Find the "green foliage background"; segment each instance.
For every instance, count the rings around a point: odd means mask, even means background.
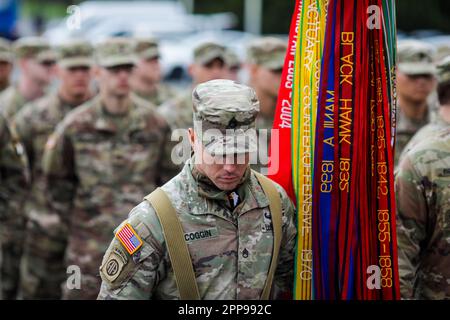
[[[445,33],[450,33],[450,0],[396,0],[397,14],[397,23],[398,29],[403,31],[408,32],[418,29],[435,29]],[[295,0],[263,0],[263,25],[262,29],[263,33],[288,33],[290,20],[291,15],[293,11]],[[20,0],[22,4],[21,12],[24,16],[29,17],[40,15],[46,19],[54,18],[65,15],[67,6],[81,2],[77,0]],[[237,28],[242,30],[243,22],[244,0],[195,0],[194,11],[197,13],[211,13],[228,11],[236,14],[239,21]]]

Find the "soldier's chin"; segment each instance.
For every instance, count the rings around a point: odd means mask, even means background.
[[[225,191],[229,191],[234,190],[237,186],[239,181],[238,179],[235,181],[224,181],[220,179],[219,179],[215,181],[214,180],[215,185],[221,190]]]

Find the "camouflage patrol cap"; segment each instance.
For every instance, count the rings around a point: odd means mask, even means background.
[[[280,39],[273,37],[263,37],[253,41],[247,48],[247,60],[249,63],[259,65],[271,70],[281,70],[283,67],[287,48],[287,44]]]
[[[57,57],[56,53],[50,46],[47,40],[41,37],[24,37],[17,40],[13,43],[13,49],[15,54],[17,58],[33,58],[40,62],[48,60],[52,61],[56,61]]]
[[[215,59],[220,59],[225,62],[225,47],[216,43],[211,42],[207,42],[197,46],[194,50],[194,62],[201,65],[205,65],[209,63]]]
[[[193,91],[192,97],[193,105],[194,130],[199,138],[202,142],[207,152],[214,156],[221,155],[255,152],[257,148],[257,143],[255,121],[257,115],[259,111],[259,102],[253,89],[245,85],[239,84],[231,80],[217,79],[199,84]]]
[[[0,39],[0,61],[11,63],[13,62],[13,56],[10,42],[8,40],[1,38]]]
[[[228,48],[227,47],[225,54],[225,64],[230,68],[238,68],[241,66],[241,62],[237,54],[232,50]]]
[[[81,66],[89,67],[93,65],[93,53],[94,51],[92,45],[87,41],[79,39],[75,39],[61,45],[57,48],[58,54],[58,63],[61,67],[66,68]]]
[[[397,49],[398,63],[398,67],[400,71],[408,75],[425,74],[430,74],[434,75],[436,72],[435,66],[433,65],[433,61],[435,53],[434,47],[422,41],[414,40],[405,40],[398,43]]]
[[[129,38],[121,37],[112,37],[114,38],[109,38],[101,42],[97,45],[95,49],[96,61],[98,65],[105,68],[128,64],[135,64],[137,61],[137,57],[135,53],[135,41]]]
[[[436,67],[437,69],[438,82],[440,83],[444,83],[445,82],[450,81],[450,55],[448,55],[438,63]]]
[[[159,58],[160,55],[158,46],[158,42],[156,39],[152,38],[137,38],[136,41],[136,53],[140,58],[145,59],[150,59]]]

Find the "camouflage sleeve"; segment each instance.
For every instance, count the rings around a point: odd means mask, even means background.
[[[76,187],[76,180],[73,169],[73,151],[71,145],[70,139],[65,133],[62,126],[58,126],[57,130],[50,136],[45,146],[42,165],[45,179],[45,187],[43,191],[45,195],[45,203],[47,210],[45,217],[39,217],[45,219],[45,223],[40,222],[38,227],[39,241],[43,244],[39,246],[39,257],[44,257],[52,264],[43,264],[39,266],[39,274],[36,276],[41,283],[45,283],[49,286],[55,284],[55,279],[66,279],[65,269],[58,266],[64,266],[64,257],[67,245],[67,240],[72,203]],[[34,251],[29,254],[36,259],[38,258]],[[55,275],[55,268],[61,273]]]
[[[65,224],[68,224],[73,203],[72,204],[77,185],[77,177],[75,171],[74,152],[70,136],[62,122],[47,141],[44,149],[43,162],[43,169],[46,181],[46,190],[47,204],[51,209],[59,214]]]
[[[0,116],[0,240],[2,255],[2,259],[0,262],[0,268],[2,281],[1,286],[3,299],[15,299],[17,292],[19,281],[19,271],[18,267],[22,251],[22,245],[24,237],[25,219],[23,204],[26,197],[27,181],[26,161],[22,147],[13,131],[8,127],[5,119]]]
[[[284,190],[278,184],[277,186],[282,202],[282,228],[283,234],[279,256],[279,260],[275,275],[274,276],[274,284],[272,293],[272,297],[276,299],[292,299],[294,276],[294,251],[297,232],[295,222],[295,211],[294,206]]]
[[[397,209],[397,231],[398,253],[399,270],[401,297],[405,299],[413,298],[414,285],[420,257],[422,251],[425,246],[427,225],[429,224],[428,217],[427,203],[424,192],[424,185],[421,176],[414,166],[409,155],[404,158],[399,167],[395,180]]]
[[[112,241],[104,256],[100,269],[100,275],[102,279],[102,283],[98,297],[99,300],[147,300],[152,298],[160,280],[166,277],[166,271],[169,258],[164,243],[164,238],[161,226],[157,217],[149,203],[144,201],[131,211],[128,219],[123,222],[116,230],[116,232],[127,223],[132,227],[139,236],[143,243],[139,250],[131,255],[116,237]]]
[[[33,140],[32,125],[33,118],[31,112],[33,110],[32,105],[25,105],[15,116],[13,121],[14,127],[18,136],[18,137],[25,148],[25,151],[27,156],[28,162],[30,169],[33,168],[34,163],[33,154],[33,143],[32,145]]]
[[[22,203],[25,196],[25,192],[27,185],[27,176],[26,159],[23,150],[23,148],[14,132],[10,130],[5,119],[0,115],[0,219],[4,219],[7,215],[9,216],[17,214],[20,209]]]
[[[167,124],[165,125],[163,131],[164,129],[164,136],[162,144],[161,149],[160,157],[158,167],[160,168],[159,173],[159,178],[157,182],[159,186],[164,184],[171,179],[177,174],[178,174],[184,164],[185,163],[177,164],[175,162],[173,158],[172,160],[173,152],[178,142],[171,140],[171,131]]]

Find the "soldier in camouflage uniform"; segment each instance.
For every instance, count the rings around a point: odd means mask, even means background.
[[[263,129],[265,131],[259,131],[259,135],[262,135],[259,147],[262,154],[268,154],[269,147],[275,112],[282,71],[287,48],[287,43],[277,38],[271,37],[265,37],[254,40],[247,49],[247,68],[249,76],[249,83],[255,90],[260,101],[261,111],[257,119],[256,125],[259,130]],[[266,156],[261,156],[256,160],[259,161],[251,168],[265,174],[267,158]],[[267,141],[262,138],[267,136]],[[260,145],[265,142],[265,146]]]
[[[47,182],[45,191],[48,198],[48,204],[58,217],[48,224],[47,230],[58,237],[52,241],[59,242],[45,247],[52,248],[61,247],[61,256],[65,256],[65,266],[79,266],[81,273],[81,288],[68,286],[77,282],[62,283],[63,299],[96,299],[100,285],[98,268],[115,226],[124,219],[135,203],[157,186],[168,180],[176,174],[170,160],[170,128],[163,118],[156,114],[155,107],[140,98],[130,95],[129,79],[136,60],[133,41],[125,38],[110,38],[99,44],[96,48],[97,67],[95,72],[99,85],[99,95],[68,114],[58,126],[54,134],[48,139],[43,156],[43,168]]]
[[[130,82],[132,88],[135,94],[146,100],[150,101],[153,105],[158,106],[176,96],[176,91],[166,84],[161,83],[161,77],[160,54],[157,41],[152,38],[138,38],[136,41],[136,53],[138,56],[138,61]]]
[[[41,97],[45,94],[45,90],[51,81],[54,74],[54,67],[56,59],[55,52],[50,47],[48,43],[45,39],[37,37],[26,37],[20,39],[13,43],[13,49],[16,59],[18,59],[17,64],[20,70],[20,77],[17,84],[12,85],[3,91],[0,97],[0,112],[10,121],[14,116],[26,103]]]
[[[13,56],[11,46],[9,41],[0,37],[0,95],[10,84],[10,77],[13,67]]]
[[[435,118],[427,125],[423,127],[413,136],[404,149],[400,157],[400,162],[405,155],[414,145],[433,137],[437,132],[446,127],[450,126],[450,56],[448,56],[438,63],[437,68],[438,87],[437,88],[437,97],[439,101],[439,111]]]
[[[227,70],[225,63],[225,47],[215,43],[207,42],[197,46],[194,50],[194,61],[189,67],[189,72],[192,77],[193,83],[192,85],[195,86],[203,82],[215,79],[221,79],[226,78]],[[192,106],[191,95],[192,87],[188,91],[165,103],[159,108],[159,112],[166,118],[172,130],[179,129],[187,129],[192,126]]]
[[[26,188],[27,182],[26,159],[23,148],[13,130],[10,129],[5,118],[0,114],[0,246],[0,299],[15,299],[16,295],[16,288],[18,263],[13,258],[20,255],[23,234],[16,228],[17,224],[17,217],[23,217],[22,210],[22,204],[27,195],[23,192]]]
[[[435,75],[436,71],[433,64],[434,48],[426,43],[415,40],[406,40],[398,43],[397,95],[397,122],[396,133],[395,156],[395,165],[398,165],[399,158],[404,148],[415,133],[421,128],[430,122],[430,108],[428,104],[427,99],[435,88],[436,82]]]
[[[273,240],[271,213],[269,207],[269,200],[248,164],[248,154],[256,150],[255,118],[259,109],[259,103],[253,89],[229,80],[214,80],[196,86],[192,95],[194,111],[194,129],[189,129],[190,139],[194,152],[193,156],[185,165],[182,172],[162,187],[169,198],[181,222],[193,266],[200,297],[204,299],[259,299],[266,280],[272,254]],[[144,201],[134,208],[121,226],[128,223],[142,239],[143,245],[131,256],[116,236],[105,255],[99,271],[103,280],[99,299],[180,299],[161,226],[153,208],[148,201]],[[287,297],[292,293],[294,248],[296,235],[293,206],[285,192],[280,186],[276,185],[282,204],[282,238],[279,258],[272,288],[271,298]],[[223,132],[227,127],[236,129],[230,136],[208,140],[206,130],[213,129]],[[113,270],[107,267],[114,260],[119,267]],[[236,163],[240,155],[244,160]],[[245,137],[245,141],[238,138]]]
[[[27,198],[25,212],[27,219],[26,238],[21,267],[21,299],[57,299],[61,297],[61,290],[60,285],[65,277],[65,270],[60,257],[53,258],[51,254],[52,248],[42,248],[50,243],[45,240],[53,237],[52,233],[46,234],[52,221],[56,219],[54,212],[48,211],[45,205],[45,196],[44,192],[45,184],[41,163],[45,144],[59,122],[72,110],[92,97],[92,92],[90,88],[93,60],[93,47],[88,43],[81,40],[73,40],[57,48],[58,56],[57,71],[60,82],[57,92],[52,92],[41,98],[24,106],[15,117],[15,127],[21,141],[24,145],[29,162],[32,182],[31,193]],[[39,277],[35,274],[41,274],[45,271],[49,273],[45,283],[39,282]],[[45,266],[44,270],[39,269],[41,265]],[[60,253],[58,246],[55,251]]]
[[[450,126],[436,133],[435,137],[416,145],[409,151],[401,162],[396,177],[397,213],[397,234],[401,296],[405,299],[450,299],[450,141]]]

